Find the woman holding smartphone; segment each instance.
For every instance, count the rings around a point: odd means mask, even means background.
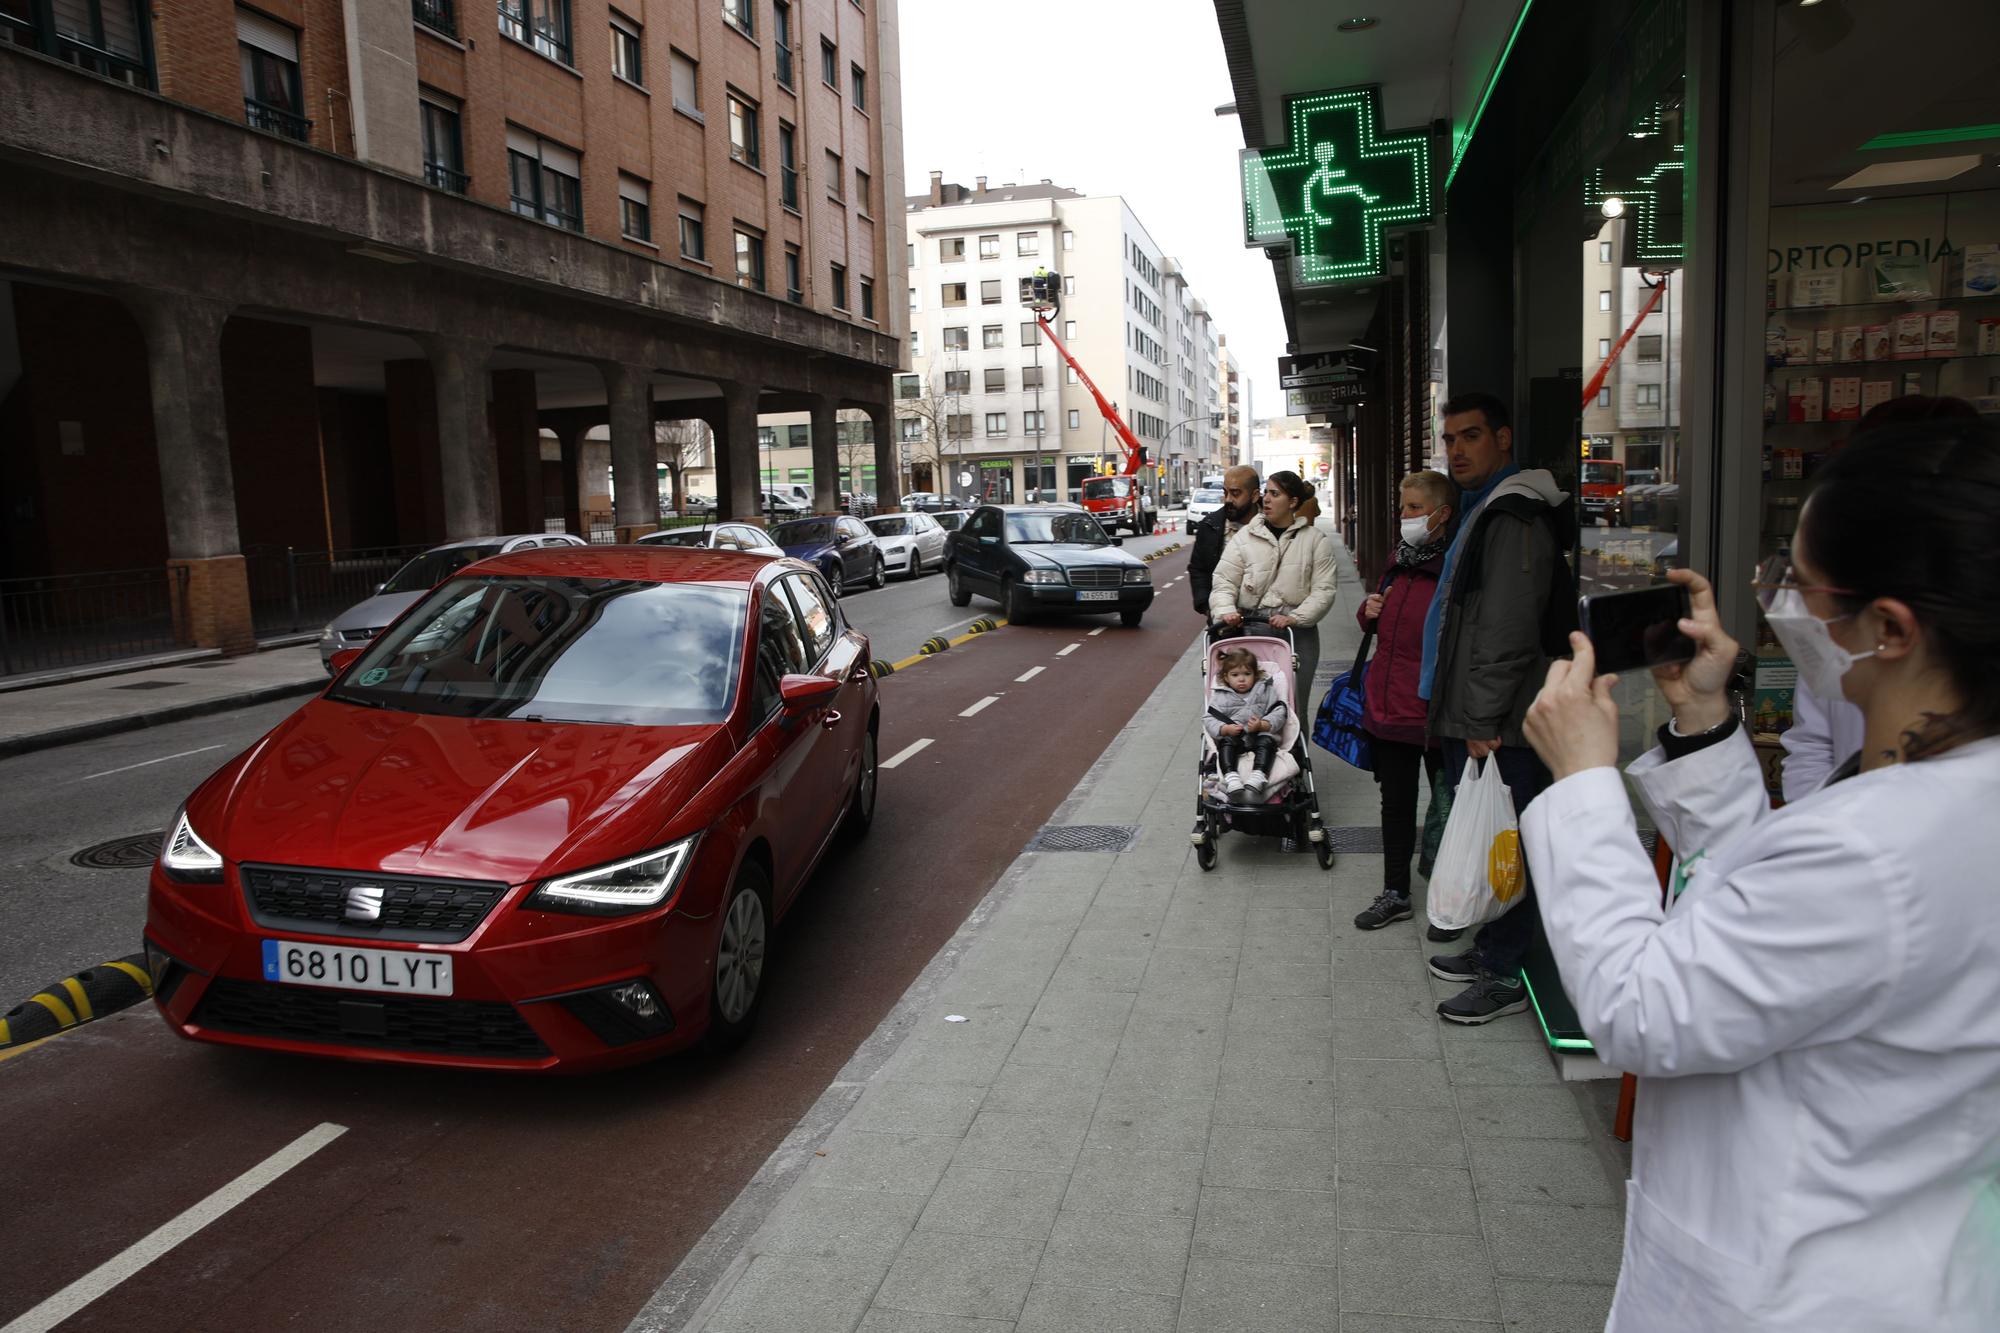
[[[1656,748],[1626,770],[1678,859],[1674,899],[1664,908],[1617,769],[1618,717],[1609,677],[1596,677],[1589,640],[1573,638],[1574,660],[1553,664],[1525,730],[1557,780],[1521,819],[1550,946],[1586,1031],[1609,1066],[1640,1074],[1623,1265],[1609,1327],[1621,1331],[1867,1330],[1871,1333],[1988,1333],[2000,1325],[2000,861],[2000,561],[2000,431],[1952,420],[1864,433],[1820,471],[1789,557],[1761,571],[1755,590],[1773,631],[1821,698],[1852,701],[1865,717],[1865,746],[1819,790],[1774,812],[1725,688],[1738,646],[1722,631],[1711,584],[1686,570],[1671,575],[1692,591],[1694,660],[1653,673],[1673,715]]]

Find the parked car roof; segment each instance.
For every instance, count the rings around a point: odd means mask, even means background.
[[[459,575],[520,575],[568,578],[618,579],[658,582],[696,582],[750,587],[767,571],[784,564],[768,555],[709,548],[628,545],[543,548],[490,557],[467,566]]]

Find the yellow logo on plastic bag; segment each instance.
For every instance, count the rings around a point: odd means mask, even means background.
[[[1490,845],[1488,857],[1488,880],[1495,899],[1502,903],[1512,903],[1521,893],[1525,878],[1521,857],[1519,833],[1514,829],[1506,829],[1497,834]]]

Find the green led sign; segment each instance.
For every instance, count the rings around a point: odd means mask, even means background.
[[[1431,134],[1427,131],[1396,133],[1381,131],[1379,89],[1369,85],[1287,98],[1288,145],[1241,153],[1247,245],[1255,248],[1290,243],[1296,285],[1313,286],[1377,279],[1384,274],[1384,235],[1392,229],[1431,222]]]
[[[1663,193],[1670,192],[1676,203],[1681,195],[1684,166],[1683,145],[1671,145],[1672,157],[1636,174],[1629,185],[1608,184],[1604,168],[1593,169],[1586,181],[1584,201],[1586,208],[1600,208],[1609,196],[1621,199],[1636,231],[1635,258],[1640,265],[1680,265],[1684,259],[1684,239],[1678,226],[1663,225],[1660,206]],[[1669,210],[1678,217],[1680,208]]]

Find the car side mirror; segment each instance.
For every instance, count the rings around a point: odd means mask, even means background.
[[[1116,547],[1122,547],[1124,537],[1115,535],[1110,538],[1110,544]]]
[[[329,659],[329,666],[333,676],[339,676],[362,655],[364,650],[360,648],[348,648],[335,651]]]
[[[837,678],[807,674],[787,674],[780,679],[779,692],[783,708],[789,713],[802,713],[830,705],[842,685]]]

